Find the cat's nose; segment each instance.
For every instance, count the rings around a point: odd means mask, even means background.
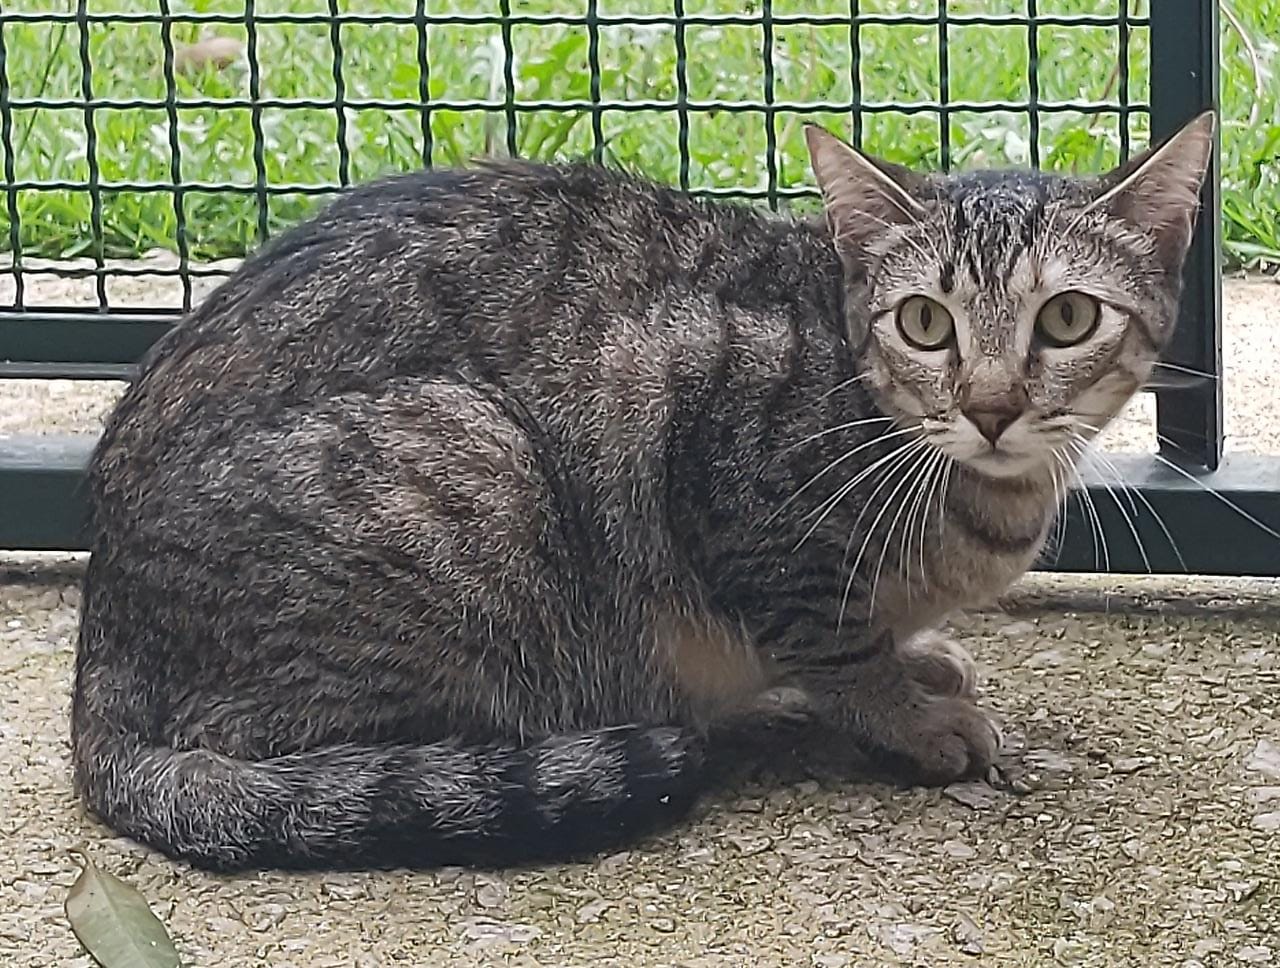
[[[966,408],[962,412],[972,422],[982,435],[986,439],[994,446],[1003,434],[1021,415],[1021,411],[1011,408]]]

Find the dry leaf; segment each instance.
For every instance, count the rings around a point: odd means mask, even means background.
[[[106,871],[100,871],[81,854],[84,867],[67,896],[65,910],[74,932],[89,954],[104,968],[178,968],[180,961],[176,950],[165,928],[136,890]]]

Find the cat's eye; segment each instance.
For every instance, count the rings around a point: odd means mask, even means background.
[[[912,296],[902,302],[897,311],[897,326],[904,339],[915,348],[925,350],[935,350],[943,348],[952,341],[955,330],[954,321],[949,311],[936,301],[924,296]]]
[[[1039,312],[1036,321],[1036,335],[1043,344],[1056,348],[1073,346],[1083,342],[1093,334],[1097,327],[1100,315],[1100,308],[1096,299],[1081,292],[1069,291],[1057,295],[1046,302]]]

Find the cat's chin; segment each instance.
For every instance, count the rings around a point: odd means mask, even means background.
[[[1046,466],[1044,461],[1034,456],[1010,453],[1002,451],[993,451],[986,453],[967,456],[960,461],[981,477],[1007,481],[1038,479],[1045,474]]]

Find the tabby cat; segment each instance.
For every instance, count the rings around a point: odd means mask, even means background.
[[[1175,322],[1181,273],[1215,136],[1207,113],[1162,144],[1097,179],[1009,171],[926,176],[869,158],[816,126],[805,131],[826,217],[807,221],[704,200],[601,167],[502,163],[400,176],[353,190],[255,255],[153,348],[110,419],[91,463],[92,555],[85,578],[72,717],[75,783],[89,808],[119,833],[212,869],[531,862],[597,851],[678,817],[697,796],[709,735],[756,717],[810,716],[909,781],[937,784],[984,772],[998,752],[999,731],[974,702],[973,662],[936,629],[953,609],[990,601],[1037,558],[1080,452],[1146,379]]]

